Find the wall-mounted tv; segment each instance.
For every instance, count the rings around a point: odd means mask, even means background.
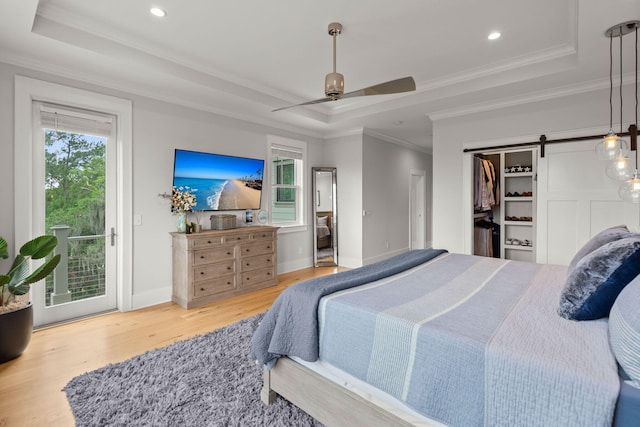
[[[173,187],[188,187],[196,190],[196,210],[219,211],[260,209],[264,166],[264,160],[176,149],[175,148],[173,182]]]

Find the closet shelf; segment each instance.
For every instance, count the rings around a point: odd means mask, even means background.
[[[533,172],[516,172],[514,173],[505,173],[504,176],[506,178],[510,178],[527,177],[531,177],[533,176]]]
[[[530,227],[534,224],[533,223],[532,221],[506,221],[505,220],[504,225],[515,226],[523,226]]]
[[[516,202],[529,202],[533,201],[533,197],[527,196],[524,197],[522,196],[518,197],[505,197],[504,199],[505,201]]]
[[[504,248],[507,250],[512,250],[529,251],[533,251],[533,247],[529,246],[515,245],[507,245],[505,244]]]

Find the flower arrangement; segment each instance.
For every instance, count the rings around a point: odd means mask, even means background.
[[[196,205],[197,205],[195,193],[197,189],[186,186],[182,186],[178,187],[173,186],[171,198],[172,212],[175,215],[181,215],[187,212],[191,212]]]

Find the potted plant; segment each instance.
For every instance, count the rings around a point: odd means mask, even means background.
[[[51,273],[59,263],[61,255],[57,254],[46,261],[34,271],[30,271],[29,264],[29,259],[43,259],[53,251],[57,244],[57,237],[50,235],[43,235],[27,242],[21,247],[10,268],[6,274],[0,274],[0,363],[10,360],[21,355],[30,341],[33,324],[33,311],[31,303],[27,300],[17,299],[17,296],[28,294],[31,285],[43,279]],[[9,255],[7,241],[0,236],[0,258],[7,259]]]

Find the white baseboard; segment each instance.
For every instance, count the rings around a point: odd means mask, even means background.
[[[370,257],[364,260],[364,264],[367,265],[393,257],[393,256],[401,254],[410,250],[409,247],[401,249],[392,251],[372,257]]]
[[[132,310],[134,310],[171,301],[172,290],[172,286],[168,286],[162,288],[144,292],[137,294],[132,295]]]
[[[290,272],[314,266],[312,258],[304,258],[288,262],[278,263],[277,270],[277,274],[281,274]]]
[[[364,265],[361,259],[359,259],[349,258],[338,255],[338,264],[343,267],[352,268],[356,268],[360,267]]]

